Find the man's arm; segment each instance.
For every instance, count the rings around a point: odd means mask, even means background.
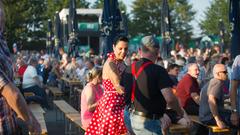
[[[208,97],[208,101],[211,112],[216,122],[218,127],[222,128],[226,128],[226,127],[225,123],[224,123],[219,115],[216,101],[215,96],[211,94],[209,94]]]
[[[230,97],[231,106],[232,110],[236,110],[237,108],[237,104],[236,106],[237,102],[237,89],[239,84],[239,80],[231,80],[231,84]],[[231,117],[231,121],[233,125],[238,125],[239,120],[237,112],[233,111],[235,112],[232,112]]]
[[[183,116],[184,114],[184,112],[181,108],[177,98],[173,93],[171,89],[172,88],[165,88],[161,90],[162,93],[166,101],[168,106],[172,109],[176,111],[180,116]]]
[[[200,97],[198,93],[196,92],[192,92],[191,95],[192,100],[193,99],[195,103],[199,105],[200,101]]]
[[[43,86],[43,84],[40,80],[38,76],[37,76],[33,77],[33,78],[36,84],[37,85],[42,88]]]
[[[237,90],[239,83],[239,81],[237,80],[231,80],[231,86],[230,95],[231,107],[232,109],[236,109],[237,107],[236,108],[237,94]]]
[[[40,128],[40,124],[36,121],[36,119],[33,115],[32,113],[28,108],[24,98],[23,97],[20,93],[20,92],[12,83],[8,83],[0,90],[1,94],[6,100],[8,104],[16,113],[19,118],[26,122],[31,133],[32,132],[36,134],[39,134],[41,130]]]

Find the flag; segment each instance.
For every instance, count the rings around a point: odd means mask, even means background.
[[[233,59],[238,55],[240,54],[240,26],[239,5],[239,0],[230,0],[229,17],[229,18],[231,25],[231,35],[232,33],[231,40],[231,49],[230,47],[231,54],[231,58]]]
[[[121,34],[120,27],[120,22],[122,21],[121,14],[121,13],[118,6],[118,1],[116,0],[104,0],[104,4],[102,16],[102,41],[101,45],[103,48],[103,54],[104,58],[106,58],[108,53],[113,51],[112,44],[113,46],[113,42],[116,37]]]
[[[170,20],[169,9],[168,2],[167,0],[163,0],[162,2],[161,19],[161,34],[163,39],[162,44],[160,47],[160,53],[162,58],[165,59],[170,57],[170,53],[171,49],[170,45],[171,43],[170,31],[171,27],[170,24]]]

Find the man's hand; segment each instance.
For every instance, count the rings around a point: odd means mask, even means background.
[[[225,123],[217,117],[218,118],[215,118],[217,126],[222,129],[227,127]]]
[[[123,86],[119,85],[118,84],[115,88],[118,93],[122,95],[123,93],[124,95],[124,91],[125,91]]]
[[[162,118],[160,119],[161,125],[161,127],[163,130],[168,128],[170,126],[171,122],[171,120],[167,114],[164,114]]]
[[[230,119],[232,124],[236,126],[238,126],[239,122],[239,120],[237,112],[233,112],[231,115],[231,118]]]
[[[36,120],[34,116],[31,116],[29,121],[27,123],[28,129],[30,134],[35,135],[41,135],[41,127],[37,120]]]

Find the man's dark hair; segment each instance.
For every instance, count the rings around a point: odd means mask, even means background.
[[[173,69],[175,68],[179,68],[179,65],[175,64],[170,64],[167,69],[168,72]]]
[[[127,42],[128,44],[129,40],[126,36],[117,36],[114,40],[113,45],[114,43],[114,47],[115,46],[121,41]]]

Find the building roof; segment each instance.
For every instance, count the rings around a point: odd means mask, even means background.
[[[81,9],[76,9],[76,13],[82,15],[94,15],[101,16],[102,12],[102,9],[87,9],[79,8]],[[69,13],[69,9],[67,8],[62,9],[59,13],[60,19],[63,21],[67,21],[67,16]]]

